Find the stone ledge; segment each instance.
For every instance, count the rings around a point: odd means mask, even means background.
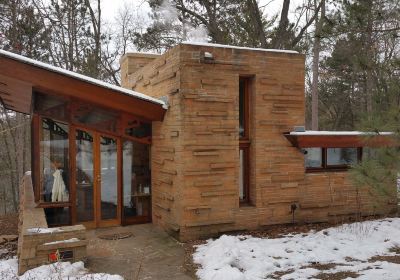
[[[28,173],[22,178],[20,189],[20,201],[19,224],[18,255],[19,260],[18,269],[19,276],[30,269],[46,264],[53,263],[49,255],[61,250],[67,249],[72,251],[72,257],[67,260],[74,262],[86,259],[86,248],[87,244],[86,235],[86,228],[82,225],[66,226],[52,229],[48,228],[47,222],[43,208],[38,208],[35,202],[31,177]],[[77,240],[67,242],[66,240],[76,238]],[[37,229],[37,231],[32,231],[32,229]]]

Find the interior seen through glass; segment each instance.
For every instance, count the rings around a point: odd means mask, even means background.
[[[42,127],[40,143],[40,168],[41,172],[40,176],[41,188],[41,201],[48,203],[64,203],[69,201],[69,177],[68,166],[69,144],[68,139],[69,131],[67,125],[46,118],[42,118]],[[64,224],[70,223],[69,208],[67,207],[55,207],[51,208],[45,209],[47,221],[49,225]]]
[[[327,151],[327,165],[348,165],[357,163],[357,148],[328,148]]]
[[[94,139],[92,134],[86,131],[78,130],[76,132],[76,141],[75,139],[76,147],[76,196],[77,222],[86,222],[94,220],[94,157],[93,153],[94,145]]]
[[[132,218],[131,222],[140,221],[134,219],[140,217],[142,222],[151,220],[151,181],[150,158],[150,145],[133,141],[125,140],[111,136],[106,136],[90,130],[74,129],[74,135],[70,135],[69,126],[65,124],[46,118],[42,118],[40,146],[40,193],[41,201],[52,205],[44,206],[49,226],[71,224],[70,204],[65,207],[65,203],[70,203],[70,189],[74,190],[77,198],[72,202],[77,215],[73,220],[79,223],[86,222],[96,222],[100,220],[116,220],[119,215],[118,211],[122,208],[122,218]],[[119,206],[118,191],[119,174],[118,169],[120,150],[122,158],[122,207]],[[72,159],[73,170],[69,170],[70,137],[73,137],[75,155]],[[71,181],[71,175],[74,175],[74,182]]]
[[[150,146],[145,144],[129,141],[124,141],[122,149],[123,155],[123,213],[124,217],[146,216],[150,217],[151,205],[150,160]]]
[[[117,218],[118,194],[118,190],[117,151],[117,143],[115,139],[107,137],[101,136],[100,139],[100,165],[101,163],[100,171],[101,175],[100,179],[101,189],[101,219],[113,219]]]
[[[244,151],[243,149],[239,149],[239,158],[240,162],[239,177],[239,199],[242,200],[243,200],[245,195],[244,192]]]
[[[305,165],[307,167],[322,167],[322,149],[320,148],[305,148],[307,149],[302,149],[303,153],[304,153]]]
[[[245,83],[243,79],[239,79],[239,135],[240,137],[244,137],[245,135],[245,121],[244,116],[245,112],[244,108],[245,104]]]

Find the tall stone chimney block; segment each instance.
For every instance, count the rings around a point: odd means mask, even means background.
[[[155,59],[161,55],[156,54],[142,53],[126,53],[126,54],[122,56],[120,60],[121,70],[121,86],[124,87],[129,88],[129,75],[134,73],[141,68],[150,63]]]

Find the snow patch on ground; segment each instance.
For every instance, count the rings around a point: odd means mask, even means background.
[[[53,279],[78,280],[124,280],[120,275],[100,274],[101,273],[92,274],[88,273],[84,266],[83,262],[69,263],[71,262],[61,262],[49,265],[44,265],[28,271],[21,276],[17,276],[18,265],[18,261],[15,257],[14,259],[4,260],[0,261],[0,279],[5,280],[49,280]]]
[[[250,236],[232,236],[224,235],[215,240],[210,240],[205,244],[198,246],[193,256],[194,262],[201,266],[196,275],[203,280],[223,280],[272,279],[273,273],[285,272],[281,279],[311,279],[322,271],[309,266],[314,263],[327,264],[339,264],[335,267],[324,271],[324,273],[332,273],[344,271],[349,271],[359,273],[358,279],[399,279],[400,264],[390,263],[383,261],[367,262],[371,257],[379,255],[391,256],[396,254],[389,249],[400,247],[400,218],[389,218],[380,220],[349,224],[330,228],[318,232],[312,231],[305,234],[294,234],[275,239],[257,238]]]

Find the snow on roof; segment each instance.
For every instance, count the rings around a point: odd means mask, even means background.
[[[194,42],[184,41],[186,42],[182,42],[182,44],[189,45],[207,46],[211,47],[228,48],[235,49],[250,50],[257,51],[274,52],[283,53],[298,54],[298,52],[293,50],[273,49],[253,48],[248,47],[244,47],[229,45],[218,44],[212,43],[208,43]]]
[[[0,49],[0,56],[6,57],[15,60],[41,68],[53,72],[57,73],[77,79],[94,85],[112,90],[127,95],[140,99],[161,105],[162,105],[164,109],[167,109],[166,105],[164,101],[149,96],[138,92],[121,87],[95,79],[90,77],[57,67],[35,60],[16,54],[6,51]]]
[[[324,135],[331,136],[352,136],[363,135],[361,136],[370,135],[390,135],[394,133],[390,132],[378,132],[380,133],[375,132],[371,132],[351,131],[314,131],[308,130],[310,131],[298,132],[290,132],[290,135],[305,135],[320,136]]]

